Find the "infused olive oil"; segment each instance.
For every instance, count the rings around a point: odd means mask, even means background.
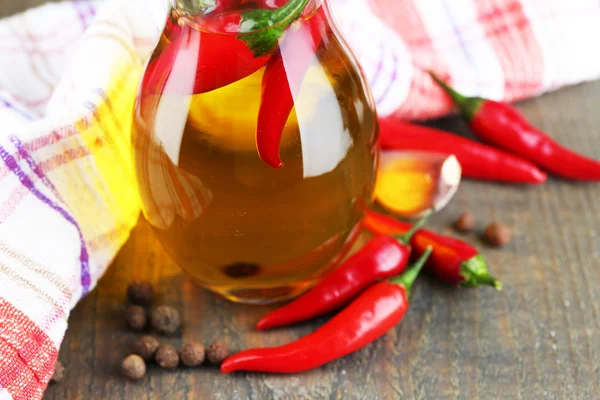
[[[369,92],[354,60],[325,19],[321,27],[323,38],[316,52],[311,53],[280,50],[292,69],[295,57],[311,57],[310,65],[294,97],[294,106],[282,134],[280,153],[284,166],[278,169],[270,167],[259,158],[256,145],[257,118],[261,104],[261,85],[265,67],[238,81],[207,92],[198,94],[169,91],[170,84],[181,88],[188,81],[192,82],[197,72],[193,54],[196,49],[194,43],[174,63],[161,94],[139,94],[134,129],[134,158],[144,214],[164,246],[176,262],[200,284],[230,299],[243,302],[264,303],[293,297],[311,286],[325,273],[336,265],[350,248],[358,232],[358,225],[371,202],[377,161],[376,140],[376,120]],[[167,26],[150,61],[159,58],[171,42]],[[176,24],[194,24],[189,19],[182,17]],[[219,33],[204,32],[205,36]],[[204,46],[201,39],[196,46]]]

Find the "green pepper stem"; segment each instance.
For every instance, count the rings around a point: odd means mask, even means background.
[[[470,287],[477,287],[481,285],[486,285],[495,287],[498,291],[502,289],[503,284],[499,281],[488,272],[485,259],[481,255],[477,255],[461,263],[460,272],[464,280],[461,286]]]
[[[240,31],[243,35],[237,37],[245,42],[256,58],[267,55],[275,49],[279,39],[283,33],[294,20],[299,17],[308,4],[310,0],[289,0],[286,4],[274,10],[262,9],[255,9],[241,13],[240,27]]]
[[[416,262],[407,270],[402,274],[389,280],[390,283],[402,286],[404,287],[407,295],[410,299],[411,291],[412,287],[416,279],[419,275],[424,266],[433,250],[432,246],[428,246],[426,250]]]
[[[284,21],[288,18],[292,18],[294,19],[301,14],[308,4],[310,0],[289,0],[286,4],[272,11],[270,19],[276,24]]]
[[[310,0],[289,0],[286,4],[276,9],[255,9],[248,11],[242,13],[241,29],[240,32],[249,32],[253,34],[257,34],[261,32],[252,32],[253,30],[257,30],[275,27],[278,25],[287,21],[289,22],[286,26],[299,16],[307,6]]]
[[[428,220],[432,212],[429,212],[428,214],[421,218],[414,224],[410,230],[402,234],[398,235],[394,235],[395,238],[407,246],[414,235],[414,234],[424,226]]]
[[[471,122],[481,107],[485,99],[477,97],[468,97],[458,92],[443,81],[436,74],[431,71],[428,71],[433,80],[450,96],[459,109],[464,118],[468,121]]]
[[[479,284],[484,285],[492,286],[498,290],[502,290],[503,286],[503,284],[493,276],[489,273],[485,273],[477,276],[477,281],[478,279]]]

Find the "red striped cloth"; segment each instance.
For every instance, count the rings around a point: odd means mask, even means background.
[[[515,101],[535,96],[547,91],[588,80],[596,79],[600,74],[600,56],[591,50],[600,31],[600,6],[597,1],[583,0],[410,0],[334,0],[337,20],[365,72],[373,90],[380,115],[392,114],[403,119],[424,119],[443,116],[453,108],[449,100],[432,81],[425,70],[432,69],[448,80],[458,89],[468,95],[478,95],[496,100]]]

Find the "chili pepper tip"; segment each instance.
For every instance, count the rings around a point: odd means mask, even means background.
[[[279,169],[283,167],[285,165],[284,164],[279,158],[275,159],[268,159],[264,157],[259,153],[259,155],[262,161],[266,164],[275,169]]]
[[[485,259],[481,255],[477,255],[461,264],[461,274],[465,280],[462,284],[462,286],[475,288],[481,285],[485,285],[492,286],[498,290],[502,290],[503,284],[488,272]]]
[[[432,246],[428,246],[426,250],[418,260],[407,270],[402,274],[394,278],[390,279],[390,283],[391,283],[403,286],[406,292],[407,297],[410,298],[411,290],[412,286],[428,259],[433,250]]]
[[[548,177],[546,173],[541,170],[537,169],[533,170],[532,171],[533,179],[535,179],[535,183],[541,184],[546,182]]]
[[[230,357],[227,359],[221,364],[220,369],[221,373],[222,373],[226,374],[234,371],[236,369],[230,364],[232,363],[228,362],[229,358],[232,358]]]

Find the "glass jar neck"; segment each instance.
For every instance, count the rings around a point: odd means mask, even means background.
[[[290,0],[230,0],[169,0],[171,8],[189,15],[199,15],[208,14],[214,11],[225,12],[232,11],[236,9],[247,9],[249,10],[257,8],[268,9],[275,9],[284,5]],[[307,6],[309,10],[317,10],[321,5],[326,3],[328,0],[311,0]],[[307,13],[313,13],[310,11]]]
[[[172,8],[176,10],[191,14],[203,14],[215,8],[219,0],[169,0]]]

